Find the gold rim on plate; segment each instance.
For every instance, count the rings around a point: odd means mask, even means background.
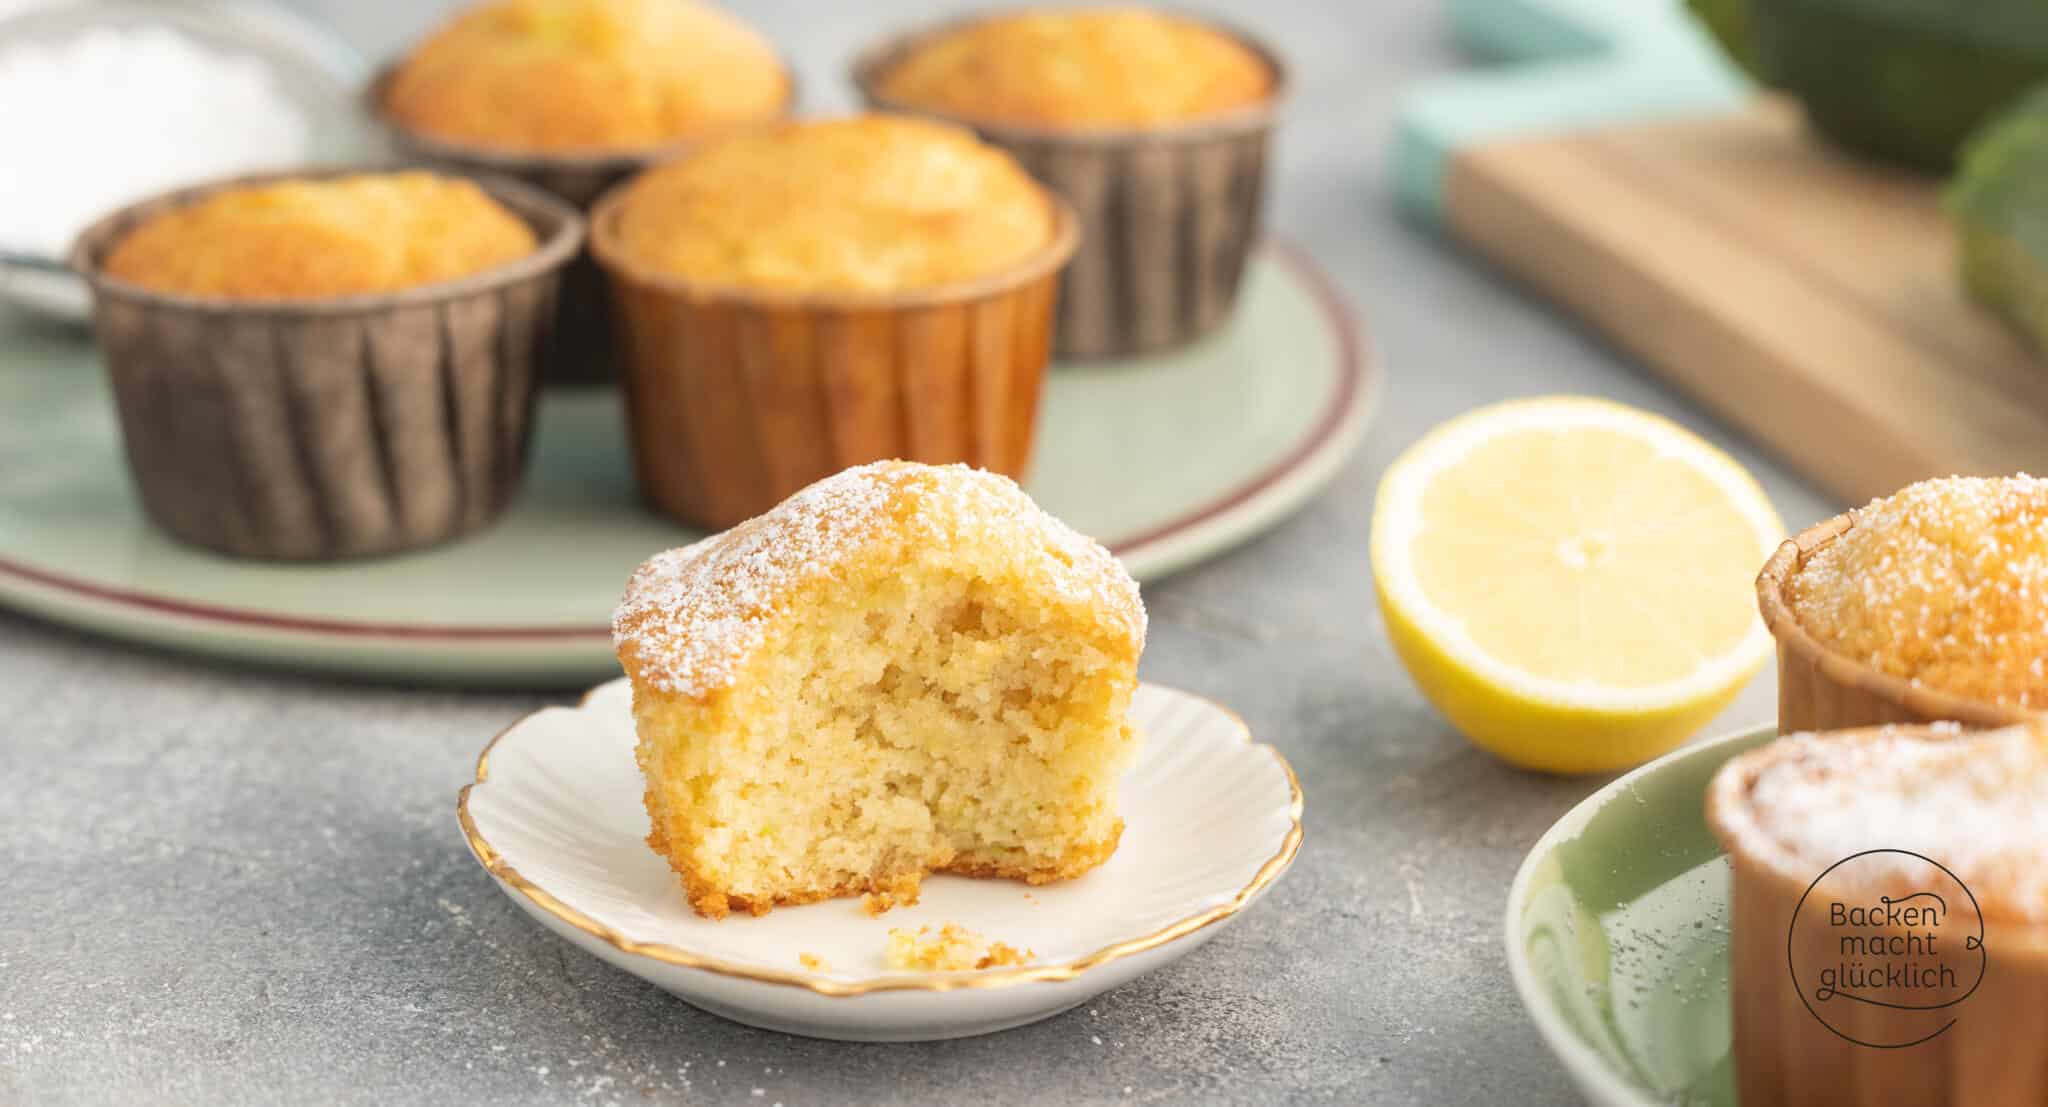
[[[803,988],[821,996],[843,998],[884,991],[943,991],[1002,987],[1025,982],[1070,980],[1091,969],[1158,947],[1236,914],[1283,873],[1298,852],[1303,836],[1304,795],[1293,768],[1276,747],[1256,741],[1247,722],[1230,708],[1205,697],[1175,689],[1176,693],[1199,701],[1231,719],[1243,741],[1269,752],[1288,781],[1290,827],[1278,850],[1256,870],[1249,882],[1223,903],[1174,922],[1150,934],[1120,942],[1059,964],[923,976],[889,976],[849,983],[793,971],[761,968],[699,955],[672,945],[634,941],[579,911],[528,878],[506,860],[477,829],[468,806],[471,790],[488,781],[489,758],[499,741],[548,707],[529,712],[494,735],[478,756],[474,780],[458,792],[457,818],[471,851],[487,871],[552,916],[626,954],[646,957],[666,964],[759,982]],[[583,711],[605,683],[583,694],[575,709]]]

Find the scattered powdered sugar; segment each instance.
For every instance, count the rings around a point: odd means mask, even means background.
[[[1854,854],[1871,849],[1910,850],[1942,863],[1973,889],[1987,912],[2006,911],[2026,918],[2048,919],[2048,731],[2023,726],[1975,734],[1926,732],[1924,728],[1890,729],[1867,736],[1803,735],[1784,740],[1793,747],[1760,770],[1750,787],[1749,803],[1758,823],[1815,872]]]
[[[812,484],[764,514],[721,534],[652,557],[636,571],[613,618],[614,642],[640,680],[663,691],[699,697],[728,685],[798,587],[839,571],[897,527],[906,532],[904,548],[943,554],[965,528],[1012,556],[1030,561],[1027,579],[1065,599],[1103,612],[1142,645],[1146,617],[1135,582],[1109,552],[1041,510],[1011,479],[967,466],[886,461],[855,467]]]
[[[1955,693],[2023,706],[2048,704],[2048,531],[2048,482],[2023,475],[2007,478],[1951,478],[1918,483],[1854,512],[1852,526],[1811,556],[1790,581],[1789,598],[1802,626],[1830,647],[1889,674]]]

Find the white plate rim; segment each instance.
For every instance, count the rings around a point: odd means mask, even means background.
[[[1552,1054],[1559,1059],[1582,1092],[1605,1107],[1667,1107],[1664,1101],[1650,1097],[1615,1074],[1595,1050],[1565,1027],[1543,998],[1535,973],[1519,946],[1519,922],[1526,909],[1530,886],[1541,859],[1548,857],[1563,840],[1580,832],[1594,815],[1642,779],[1675,761],[1702,755],[1719,748],[1753,742],[1777,733],[1775,724],[1762,724],[1692,743],[1631,770],[1574,805],[1538,838],[1518,867],[1510,887],[1504,915],[1503,936],[1510,973],[1520,1002]]]
[[[1164,946],[1233,916],[1254,901],[1290,867],[1303,841],[1304,793],[1289,760],[1273,745],[1257,741],[1248,723],[1232,709],[1205,696],[1164,685],[1151,686],[1191,699],[1229,720],[1240,741],[1268,753],[1280,769],[1289,788],[1289,828],[1276,851],[1256,869],[1249,881],[1223,902],[1184,917],[1144,935],[1126,939],[1064,961],[974,972],[882,976],[849,981],[806,972],[768,968],[703,956],[677,946],[637,941],[582,913],[520,872],[479,832],[468,806],[472,791],[489,783],[489,758],[498,743],[553,705],[529,712],[491,737],[477,757],[473,779],[458,792],[455,814],[474,859],[509,893],[517,892],[534,908],[630,957],[642,957],[667,965],[755,982],[799,988],[831,999],[847,999],[880,992],[939,992],[1006,987],[1024,983],[1069,981],[1093,969]],[[623,676],[587,690],[572,710],[585,711],[596,696],[627,681]]]

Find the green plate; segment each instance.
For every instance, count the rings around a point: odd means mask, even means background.
[[[584,685],[615,672],[608,617],[630,570],[654,551],[690,542],[700,534],[646,511],[634,490],[616,392],[553,392],[541,402],[528,484],[505,518],[478,536],[423,552],[322,566],[233,560],[175,543],[146,523],[130,486],[101,366],[92,345],[76,333],[0,317],[0,604],[123,638],[257,662],[353,672],[414,681]],[[1047,509],[1112,547],[1140,579],[1157,577],[1249,538],[1299,506],[1332,475],[1361,435],[1371,410],[1375,382],[1357,327],[1325,276],[1299,251],[1270,245],[1256,257],[1235,319],[1214,337],[1167,355],[1117,362],[1054,366],[1028,488]]]
[[[1631,772],[1579,804],[1540,839],[1519,870],[1510,892],[1506,920],[1507,950],[1512,974],[1523,1004],[1588,1101],[1602,1105],[1735,1105],[1728,992],[1728,865],[1704,818],[1708,782],[1726,761],[1777,736],[1765,727],[1690,746]]]

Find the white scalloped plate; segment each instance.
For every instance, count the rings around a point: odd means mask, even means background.
[[[627,682],[620,680],[595,688],[577,708],[547,708],[518,722],[487,745],[457,812],[473,852],[502,889],[534,918],[573,944],[712,1013],[762,1028],[841,1040],[933,1040],[992,1032],[1044,1019],[1194,950],[1275,881],[1291,862],[1301,841],[1302,793],[1290,767],[1273,747],[1255,743],[1241,719],[1211,701],[1156,685],[1140,686],[1130,712],[1144,744],[1121,792],[1126,829],[1116,855],[1089,875],[1048,886],[936,875],[925,882],[921,903],[869,919],[852,898],[712,921],[692,914],[673,872],[648,849]],[[1028,964],[976,972],[892,976],[881,959],[889,929],[953,921],[1037,954]],[[822,957],[830,969],[812,973],[798,962],[802,952]]]

